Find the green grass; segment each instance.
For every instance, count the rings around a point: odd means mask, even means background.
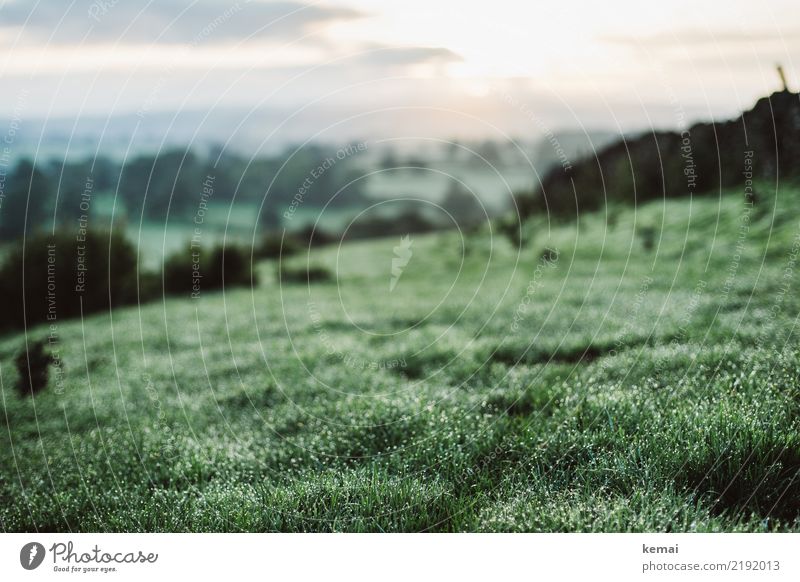
[[[578,223],[550,224],[541,219],[526,225],[528,243],[520,250],[485,231],[462,242],[454,232],[414,238],[413,254],[394,292],[389,292],[392,249],[400,240],[380,240],[322,249],[311,260],[336,274],[332,282],[276,284],[276,265],[265,263],[260,288],[203,294],[198,301],[180,298],[58,324],[65,381],[30,400],[18,397],[13,359],[25,342],[24,334],[0,339],[3,423],[0,440],[0,528],[19,531],[800,531],[800,357],[794,328],[800,308],[795,272],[786,271],[800,224],[800,189],[787,188],[758,202],[742,235],[743,205],[738,196],[662,202],[585,216]],[[645,251],[637,233],[644,224],[656,227],[656,249]],[[549,267],[539,259],[546,245],[559,249],[559,259]],[[29,342],[47,336],[46,326],[28,331]]]

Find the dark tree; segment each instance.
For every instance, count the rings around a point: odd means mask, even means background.
[[[474,194],[470,192],[459,182],[453,181],[441,204],[442,208],[446,211],[453,217],[460,228],[467,229],[477,226],[488,219],[486,212]]]
[[[4,309],[0,324],[0,330],[16,329],[42,322],[88,314],[131,303],[137,300],[137,260],[135,248],[121,233],[95,232],[90,231],[78,238],[74,231],[57,230],[54,234],[40,234],[7,246],[0,269],[0,302]]]
[[[0,240],[8,241],[22,237],[24,233],[39,230],[45,225],[51,211],[52,197],[52,191],[49,180],[29,160],[21,160],[9,180],[9,187],[0,209]]]

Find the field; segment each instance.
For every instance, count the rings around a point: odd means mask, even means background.
[[[521,249],[489,229],[462,237],[454,231],[412,238],[409,259],[391,292],[392,260],[400,239],[361,242],[314,251],[310,263],[328,267],[334,280],[310,283],[277,280],[277,265],[262,262],[260,286],[163,301],[56,324],[63,371],[51,370],[50,388],[33,398],[18,397],[14,357],[26,343],[25,334],[1,337],[0,528],[14,531],[800,531],[800,357],[794,329],[800,309],[796,261],[800,247],[800,189],[788,185],[777,192],[766,189],[752,209],[733,191],[718,197],[670,200],[582,216],[578,222],[531,221]],[[44,325],[28,331],[27,341],[46,338],[50,330]],[[306,257],[288,259],[296,270]]]

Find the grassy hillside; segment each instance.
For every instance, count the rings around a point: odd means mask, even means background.
[[[788,186],[777,192],[765,191],[752,209],[734,191],[720,198],[677,199],[583,216],[579,223],[529,222],[527,243],[521,250],[486,232],[461,240],[455,232],[413,238],[410,258],[393,292],[389,291],[393,250],[400,240],[379,240],[322,249],[312,259],[335,271],[335,281],[310,285],[275,281],[276,265],[264,263],[260,288],[182,298],[58,324],[63,375],[33,399],[17,396],[14,357],[27,340],[23,334],[0,339],[3,427],[0,433],[0,525],[4,530],[177,531],[255,530],[324,531],[510,530],[547,531],[800,531],[800,358],[794,328],[800,305],[796,288],[800,189]],[[47,327],[29,330],[28,341],[47,337]]]

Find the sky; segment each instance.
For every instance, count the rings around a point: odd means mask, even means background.
[[[633,0],[539,2],[515,0],[337,0],[314,2],[239,0],[0,0],[0,119],[24,108],[25,115],[48,117],[102,116],[183,110],[270,109],[291,120],[307,114],[332,124],[360,123],[395,131],[416,120],[435,133],[477,135],[527,130],[540,132],[575,127],[630,130],[651,127],[677,127],[695,120],[728,118],[780,87],[774,65],[783,64],[791,87],[800,89],[800,4],[795,0],[708,0],[656,2]]]

